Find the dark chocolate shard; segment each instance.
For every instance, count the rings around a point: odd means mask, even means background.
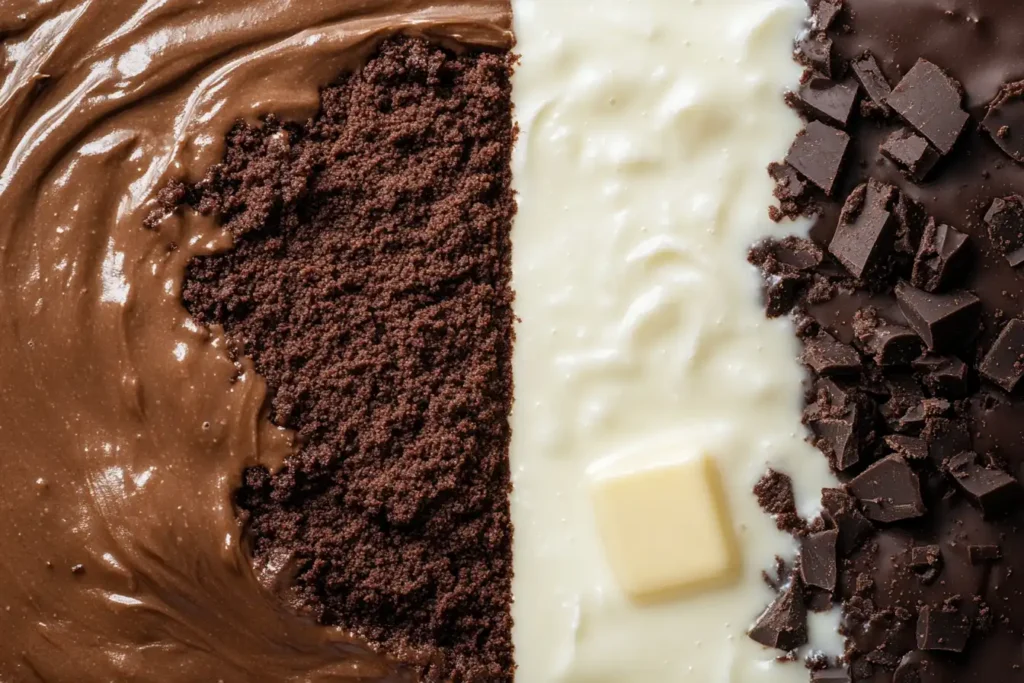
[[[1013,392],[1024,375],[1024,321],[1014,318],[1004,327],[978,367],[979,373],[1008,392]]]
[[[941,572],[943,565],[941,550],[938,545],[927,545],[923,546],[917,546],[911,549],[911,553],[910,566],[913,571],[920,576],[923,583],[929,585],[937,579]]]
[[[998,545],[986,544],[973,544],[968,546],[968,555],[970,562],[974,565],[982,565],[1000,560],[1002,557],[1001,549]]]
[[[918,132],[926,138],[944,155],[950,152],[962,132],[969,117],[962,107],[963,91],[961,85],[933,63],[920,59],[896,86],[886,99],[887,104]]]
[[[817,0],[817,3],[812,3],[813,10],[811,17],[811,24],[813,29],[820,31],[825,31],[829,29],[841,12],[843,7],[843,0]]]
[[[801,541],[800,564],[801,577],[805,585],[812,586],[830,592],[835,589],[837,577],[837,552],[838,530],[833,529],[809,534]]]
[[[888,80],[882,71],[873,53],[867,52],[852,62],[851,66],[855,76],[875,106],[887,113],[889,108],[885,101],[891,92],[891,87]]]
[[[829,250],[851,274],[858,278],[883,277],[890,269],[898,227],[898,223],[892,211],[897,192],[893,186],[871,180],[854,189],[846,200],[834,235],[829,245]]]
[[[927,442],[923,439],[906,435],[894,434],[888,435],[883,438],[884,443],[895,453],[910,461],[925,460],[929,454]]]
[[[855,405],[846,414],[836,417],[826,417],[813,421],[810,425],[815,437],[815,446],[825,454],[833,468],[837,471],[844,471],[858,464],[860,456],[859,425],[859,411]]]
[[[826,77],[831,77],[833,72],[832,65],[832,40],[826,36],[824,32],[808,32],[805,36],[799,39],[796,44],[794,54],[799,63]]]
[[[905,282],[899,282],[895,289],[897,301],[909,324],[924,341],[929,350],[941,352],[961,348],[976,337],[979,330],[979,321],[981,302],[973,293],[966,291],[958,291],[947,294],[930,293],[916,288]]]
[[[925,387],[934,395],[949,398],[961,398],[967,394],[968,386],[968,367],[963,361],[954,356],[942,356],[931,354],[926,354],[912,362],[912,367],[921,374],[921,380]]]
[[[808,118],[819,120],[837,127],[845,128],[856,105],[858,91],[856,85],[850,82],[838,82],[822,77],[812,77],[802,84],[797,93],[787,98],[792,105],[805,113]]]
[[[850,139],[846,133],[816,121],[811,121],[796,137],[785,159],[789,164],[828,195],[831,195],[845,158]]]
[[[840,489],[831,489],[827,488],[822,490],[822,496],[821,500],[825,516],[838,531],[837,548],[840,556],[847,556],[863,544],[867,538],[874,533],[874,525],[860,512],[853,497]]]
[[[787,588],[783,590],[756,620],[748,635],[753,640],[767,647],[789,651],[807,643],[807,613],[804,601],[804,592],[799,580],[794,577]]]
[[[974,504],[980,508],[986,516],[997,514],[1019,499],[1020,487],[1016,479],[1004,471],[979,463],[977,454],[970,452],[964,452],[949,459],[946,465],[946,469],[960,488]]]
[[[881,318],[875,308],[869,307],[855,313],[853,324],[855,335],[862,349],[872,356],[876,364],[882,367],[892,367],[907,366],[921,354],[922,344],[920,337],[909,328],[891,323]]]
[[[900,129],[890,134],[880,147],[880,153],[891,161],[909,178],[915,182],[923,182],[942,156],[931,146],[927,140],[908,129]]]
[[[814,337],[805,341],[801,360],[817,374],[823,376],[847,375],[859,373],[863,367],[862,361],[858,353],[851,347],[837,340],[826,332],[822,331]]]
[[[825,669],[812,672],[810,679],[811,683],[851,683],[851,676],[848,669],[840,669],[832,668],[830,669]]]
[[[1017,267],[1024,263],[1024,199],[1018,195],[1011,195],[1006,197],[994,199],[984,218],[992,244],[1005,256],[1011,267]]]
[[[986,115],[981,125],[988,132],[992,139],[1009,157],[1018,162],[1024,163],[1024,80],[1005,84],[990,104]]]
[[[919,610],[916,634],[916,638],[918,649],[925,650],[955,652],[962,652],[965,648],[970,635],[971,625],[970,619],[951,606],[934,607],[926,605]]]
[[[965,269],[969,257],[968,236],[947,225],[937,223],[930,218],[924,229],[918,250],[915,256],[911,282],[917,288],[933,293],[947,286],[951,280]]]
[[[944,417],[928,417],[925,421],[925,425],[920,435],[928,443],[929,457],[936,465],[940,465],[954,456],[966,451],[970,451],[973,447],[971,432],[967,421],[959,417],[948,418]]]
[[[860,502],[865,515],[873,521],[888,523],[919,517],[925,514],[927,510],[922,500],[918,476],[902,456],[893,454],[880,460],[849,482],[848,487]]]
[[[933,678],[936,669],[927,654],[919,650],[915,650],[904,655],[893,674],[892,683],[932,683],[938,679]]]

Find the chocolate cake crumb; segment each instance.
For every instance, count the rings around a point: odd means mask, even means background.
[[[510,228],[515,209],[509,164],[514,132],[511,116],[510,55],[490,52],[453,53],[417,39],[387,39],[363,67],[322,90],[320,113],[302,125],[269,120],[259,127],[239,123],[228,135],[226,157],[198,185],[169,188],[162,197],[168,208],[183,204],[219,218],[235,238],[233,250],[191,262],[182,294],[189,313],[206,325],[222,325],[238,352],[250,356],[268,385],[271,420],[297,431],[300,447],[279,473],[250,468],[237,495],[238,512],[248,528],[257,564],[283,556],[294,569],[296,597],[324,623],[341,625],[414,666],[426,681],[509,682],[513,677],[510,606],[512,573],[508,418],[512,400],[511,354],[513,337]]]
[[[760,506],[766,513],[775,517],[776,525],[780,530],[795,533],[805,530],[806,524],[798,513],[791,478],[786,475],[770,469],[755,486],[754,491]]]

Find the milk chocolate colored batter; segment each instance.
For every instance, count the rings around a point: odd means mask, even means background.
[[[180,305],[180,285],[188,260],[230,246],[228,233],[191,213],[172,214],[154,231],[140,227],[156,205],[156,192],[174,179],[197,180],[222,154],[224,135],[236,120],[270,112],[302,118],[316,110],[318,87],[361,62],[379,39],[398,30],[483,46],[511,45],[510,12],[505,1],[320,0],[69,0],[65,2],[7,0],[0,8],[2,84],[0,88],[0,478],[0,681],[403,681],[413,676],[339,630],[322,627],[291,611],[273,589],[275,577],[256,575],[243,546],[231,498],[247,465],[277,467],[293,449],[291,434],[265,420],[264,384],[244,359],[240,376],[220,334],[195,325]]]

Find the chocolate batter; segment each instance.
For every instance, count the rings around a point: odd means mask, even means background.
[[[189,259],[230,247],[231,235],[208,218],[172,213],[145,230],[142,222],[158,207],[156,192],[178,178],[196,182],[223,156],[225,135],[237,120],[271,112],[301,121],[316,111],[319,87],[362,63],[382,37],[401,30],[462,43],[501,48],[511,45],[510,10],[505,0],[334,0],[157,1],[13,0],[0,7],[3,50],[0,120],[0,423],[2,454],[0,550],[0,679],[20,682],[199,681],[401,681],[415,674],[373,653],[356,637],[293,612],[280,595],[288,562],[268,562],[256,572],[242,542],[232,498],[247,466],[276,470],[293,450],[294,434],[267,421],[264,383],[244,357],[232,358],[224,334],[196,324],[181,306],[181,282]]]
[[[305,126],[238,127],[229,137],[226,160],[200,184],[172,194],[221,217],[236,240],[233,251],[195,260],[189,268],[183,295],[189,310],[204,324],[220,324],[269,384],[273,422],[296,430],[303,448],[273,477],[263,467],[250,470],[238,498],[254,533],[257,560],[266,565],[286,561],[297,577],[297,596],[326,622],[338,623],[419,662],[428,680],[511,681],[513,667],[510,618],[512,558],[508,459],[512,323],[509,237],[514,206],[509,165],[512,134],[508,57],[489,53],[459,56],[409,40],[388,41],[361,71],[324,90],[322,112]]]

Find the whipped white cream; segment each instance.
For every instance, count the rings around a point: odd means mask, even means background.
[[[796,545],[759,508],[750,489],[770,465],[793,475],[804,514],[815,514],[819,488],[834,483],[823,459],[806,442],[800,419],[802,370],[790,321],[767,321],[759,297],[759,278],[745,260],[747,249],[763,236],[785,232],[766,217],[772,188],[765,166],[784,155],[801,123],[780,97],[801,75],[791,56],[792,43],[807,15],[804,0],[518,0],[514,3],[521,64],[515,80],[516,114],[521,130],[514,170],[521,203],[513,238],[518,317],[512,454],[515,534],[515,639],[519,681],[523,683],[661,681],[769,683],[806,682],[808,672],[798,664],[777,664],[777,655],[746,638],[746,630],[773,595],[760,576],[777,554],[792,558]],[[598,532],[590,493],[593,473],[607,465],[641,468],[696,454],[711,453],[722,475],[729,517],[741,552],[741,576],[726,586],[642,605],[630,599],[616,582]],[[812,619],[813,646],[839,652],[834,616]]]

